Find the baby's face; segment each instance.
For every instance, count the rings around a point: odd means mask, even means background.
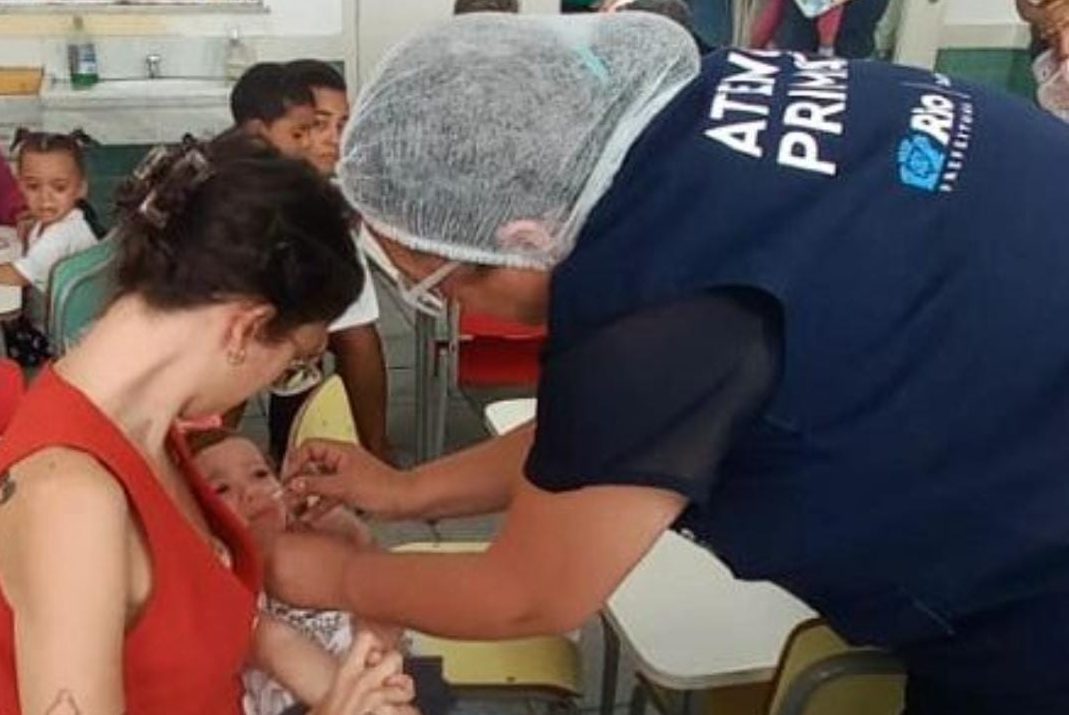
[[[255,524],[258,529],[284,530],[287,522],[286,506],[279,497],[281,485],[275,473],[257,446],[248,439],[234,436],[203,450],[196,456],[194,461],[209,484],[222,501],[247,525]]]

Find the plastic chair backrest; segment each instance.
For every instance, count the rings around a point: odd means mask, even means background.
[[[548,694],[554,699],[566,700],[579,697],[582,692],[580,656],[576,644],[564,634],[494,641],[465,641],[437,638],[410,631],[414,651],[420,654],[442,657],[445,677],[452,687],[474,690],[485,693],[499,691],[505,694]],[[484,552],[490,545],[486,542],[415,542],[393,547],[392,552],[400,553],[470,554]]]
[[[822,621],[812,620],[799,625],[787,640],[776,675],[768,715],[898,715],[903,711],[905,675],[901,665],[889,654],[874,649],[850,647]]]
[[[50,274],[46,320],[46,330],[53,350],[57,355],[66,352],[88,329],[103,312],[113,297],[116,287],[116,282],[113,268],[117,250],[117,242],[112,235],[93,246],[61,260],[54,265]]]
[[[15,361],[5,358],[0,360],[0,436],[4,433],[17,408],[25,389],[23,376],[20,366]]]
[[[457,373],[457,384],[464,386],[534,385],[538,379],[540,368],[540,356],[547,332],[544,326],[533,326],[502,320],[490,316],[461,311],[458,329],[459,335]]]
[[[290,449],[298,446],[308,439],[327,439],[354,443],[358,443],[359,439],[344,384],[339,376],[333,374],[316,388],[298,411],[291,428],[287,444]]]

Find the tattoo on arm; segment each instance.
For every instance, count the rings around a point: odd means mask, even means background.
[[[49,706],[44,715],[81,715],[82,712],[76,703],[71,692],[65,689],[58,692],[53,703]]]
[[[0,474],[0,506],[2,506],[8,502],[14,497],[16,490],[16,484],[8,472]]]

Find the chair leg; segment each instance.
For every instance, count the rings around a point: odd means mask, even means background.
[[[681,715],[697,715],[699,710],[697,706],[700,699],[694,691],[684,691],[681,696]]]
[[[620,644],[618,636],[605,617],[601,615],[604,649],[601,696],[601,702],[599,711],[600,715],[613,715],[616,702],[616,692],[618,685]]]
[[[414,338],[415,342],[415,435],[416,464],[426,461],[431,457],[432,428],[432,416],[436,408],[432,403],[432,378],[431,374],[433,355],[434,319],[417,311],[415,318]]]
[[[629,710],[629,715],[645,715],[647,707],[647,700],[648,696],[644,685],[640,680],[635,686],[633,690]]]

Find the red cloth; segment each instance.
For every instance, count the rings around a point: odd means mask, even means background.
[[[17,182],[9,166],[4,158],[0,155],[0,225],[14,226],[19,215],[24,211],[26,204]]]
[[[4,433],[18,406],[24,392],[24,382],[21,368],[15,361],[8,359],[0,359],[0,436]]]
[[[189,484],[215,534],[229,546],[234,562],[233,573],[222,566],[212,550],[186,521],[157,480],[146,461],[120,430],[81,393],[47,367],[28,391],[0,445],[0,472],[44,447],[62,445],[92,454],[123,485],[131,509],[143,526],[152,561],[153,591],[138,621],[128,630],[124,641],[123,666],[126,712],[133,715],[240,715],[242,691],[240,673],[249,650],[261,578],[253,547],[246,531],[194,471],[188,448],[176,432],[168,442],[176,463]],[[12,612],[0,593],[0,714],[18,715],[20,711],[17,695]]]

